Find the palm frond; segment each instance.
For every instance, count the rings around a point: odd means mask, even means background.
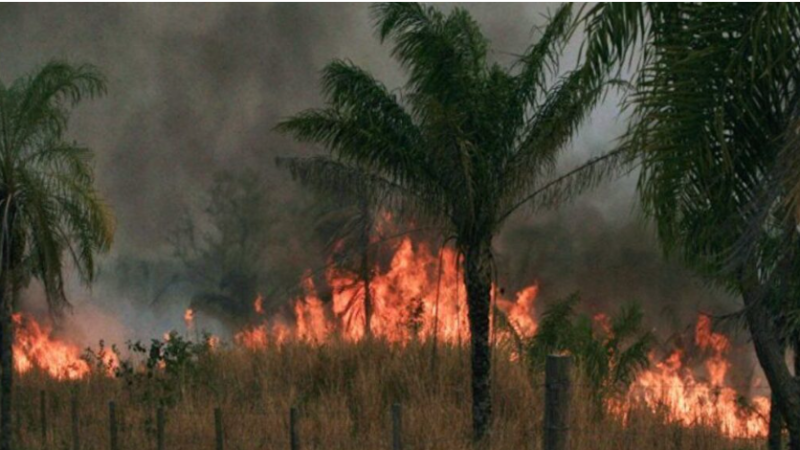
[[[473,87],[484,70],[488,44],[477,24],[465,10],[457,8],[447,16],[432,7],[413,3],[381,3],[372,8],[381,42],[390,39],[394,41],[392,54],[409,72],[409,86],[418,97],[435,99],[442,105],[463,104],[466,88]]]
[[[59,138],[66,127],[69,115],[69,107],[74,106],[85,98],[93,98],[104,94],[106,89],[105,77],[92,65],[75,66],[64,62],[50,62],[32,76],[19,79],[12,85],[11,90],[18,93],[18,106],[14,109],[16,116],[12,120],[15,125],[14,130],[9,130],[14,147],[23,150],[30,139],[46,135],[50,135]]]
[[[74,143],[65,142],[62,137],[68,124],[70,109],[82,100],[105,93],[105,78],[91,65],[74,66],[63,62],[51,62],[30,76],[22,77],[0,92],[0,114],[2,118],[0,132],[0,183],[3,187],[3,197],[0,202],[10,208],[11,220],[3,222],[3,238],[12,240],[10,246],[3,244],[2,249],[11,248],[10,254],[2,255],[3,266],[1,270],[16,272],[23,278],[36,278],[42,283],[50,310],[56,314],[69,304],[64,291],[64,256],[70,257],[74,266],[85,281],[91,281],[96,272],[95,255],[109,249],[113,237],[114,223],[109,209],[95,190],[91,150]]]
[[[549,18],[547,25],[541,37],[535,44],[530,46],[522,56],[517,63],[520,67],[520,72],[517,76],[517,94],[522,102],[526,104],[534,104],[538,93],[545,92],[548,88],[547,82],[549,77],[555,76],[558,72],[560,56],[564,46],[572,31],[572,4],[565,4],[560,6],[554,15]]]

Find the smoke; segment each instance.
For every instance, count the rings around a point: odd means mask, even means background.
[[[7,83],[53,58],[96,64],[107,73],[109,95],[78,107],[70,127],[70,136],[96,150],[98,187],[112,205],[118,220],[118,233],[112,257],[138,256],[162,262],[169,258],[168,232],[175,227],[180,211],[197,207],[217,170],[255,169],[264,176],[279,207],[274,209],[274,264],[310,265],[321,260],[321,248],[308,244],[298,230],[310,225],[301,208],[288,206],[307,203],[308,196],[271,162],[278,155],[307,154],[317,151],[276,133],[272,128],[280,118],[321,104],[319,72],[332,58],[347,58],[371,71],[393,89],[404,81],[400,69],[374,36],[367,4],[182,5],[140,4],[52,5],[0,5],[0,79]],[[720,294],[708,295],[689,274],[675,265],[663,262],[650,232],[638,222],[633,194],[634,178],[626,178],[586,196],[558,213],[515,217],[498,241],[501,274],[510,286],[540,280],[542,295],[551,299],[579,289],[598,306],[639,299],[655,314],[667,305],[686,312],[709,300],[720,302]],[[115,286],[100,286],[90,293],[75,286],[77,310],[98,311],[84,322],[88,340],[104,337],[94,323],[113,306],[120,325],[144,334],[179,326],[187,294],[179,288],[170,291],[164,309],[147,308],[148,301],[121,295]],[[507,63],[540,35],[536,27],[545,23],[544,13],[555,5],[467,4],[493,43],[493,59]],[[613,96],[592,115],[562,163],[564,168],[610,147],[624,125]],[[566,49],[565,66],[575,59],[579,43],[575,39]]]

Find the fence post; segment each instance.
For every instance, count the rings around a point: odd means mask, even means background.
[[[221,408],[217,407],[214,410],[215,429],[216,441],[216,450],[224,450],[223,425]]]
[[[80,450],[79,422],[77,387],[74,387],[72,391],[71,400],[71,415],[72,437],[73,441],[72,450]]]
[[[296,407],[291,407],[290,410],[289,424],[290,440],[290,450],[300,450],[300,440],[298,431],[297,427],[298,423],[298,411]]]
[[[40,417],[41,431],[42,447],[46,446],[47,438],[47,416],[46,405],[47,407],[46,398],[46,391],[41,389],[40,394]]]
[[[110,401],[108,407],[109,405],[109,428],[110,446],[110,450],[118,450],[118,433],[116,411],[116,406],[114,401]]]
[[[392,433],[392,450],[402,450],[403,447],[402,442],[402,413],[401,406],[398,402],[391,405]]]
[[[559,355],[549,355],[546,360],[545,375],[545,401],[543,450],[567,450],[569,446],[569,424],[570,376],[572,361],[571,356]]]
[[[157,450],[165,450],[165,444],[164,440],[165,436],[165,422],[164,407],[158,407],[156,416],[157,428]]]

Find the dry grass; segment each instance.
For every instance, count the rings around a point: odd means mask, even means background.
[[[108,401],[115,400],[120,422],[121,450],[155,449],[155,408],[159,401],[169,397],[175,399],[167,410],[167,449],[212,449],[214,444],[213,407],[223,408],[226,449],[288,449],[288,411],[291,405],[299,406],[302,449],[390,449],[390,404],[402,403],[405,448],[410,449],[469,450],[470,407],[469,402],[468,351],[457,348],[439,348],[436,369],[431,369],[431,347],[413,344],[401,349],[376,342],[355,345],[335,343],[316,348],[297,344],[256,352],[234,349],[219,351],[199,362],[197,368],[173,389],[163,387],[157,378],[128,386],[123,380],[96,375],[79,382],[57,382],[41,374],[26,374],[17,381],[17,448],[42,449],[38,394],[44,389],[48,394],[49,430],[46,449],[69,449],[71,444],[69,394],[74,388],[79,400],[81,440],[83,449],[109,449],[108,424]],[[625,428],[614,417],[597,418],[587,392],[577,383],[573,398],[572,448],[597,450],[650,449],[735,449],[756,448],[760,443],[728,440],[708,428],[665,425],[652,413],[637,412]],[[496,450],[541,449],[542,380],[530,375],[523,366],[498,355],[495,366],[494,419],[489,448]]]

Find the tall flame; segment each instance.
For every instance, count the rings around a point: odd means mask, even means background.
[[[709,381],[700,380],[693,371],[685,365],[685,351],[676,348],[665,360],[656,363],[653,368],[640,373],[623,400],[613,402],[610,408],[623,416],[635,405],[643,405],[655,411],[664,411],[667,420],[689,426],[702,424],[716,427],[729,437],[746,438],[767,436],[770,400],[762,396],[755,396],[747,402],[735,389],[726,385],[728,372],[732,364],[726,357],[732,345],[727,337],[712,330],[710,318],[700,315],[695,330],[695,343],[700,350],[712,352],[704,363]]]
[[[393,343],[401,343],[416,339],[424,340],[434,337],[441,342],[460,343],[469,339],[467,316],[466,294],[458,267],[457,252],[449,248],[443,249],[441,255],[436,255],[423,243],[414,244],[410,238],[405,238],[397,248],[386,271],[375,270],[370,283],[371,303],[370,334]],[[249,348],[262,348],[270,342],[282,342],[290,338],[315,343],[323,342],[334,333],[348,341],[357,341],[367,336],[366,323],[365,286],[358,276],[348,271],[331,268],[326,273],[327,284],[332,288],[332,300],[329,308],[321,300],[310,276],[305,277],[303,295],[295,299],[293,308],[294,318],[292,326],[274,319],[236,333],[235,341]],[[535,333],[534,304],[538,290],[536,284],[517,292],[515,300],[508,300],[498,296],[497,307],[505,312],[516,332],[527,338]],[[263,299],[259,296],[254,303],[255,311],[261,315]]]

